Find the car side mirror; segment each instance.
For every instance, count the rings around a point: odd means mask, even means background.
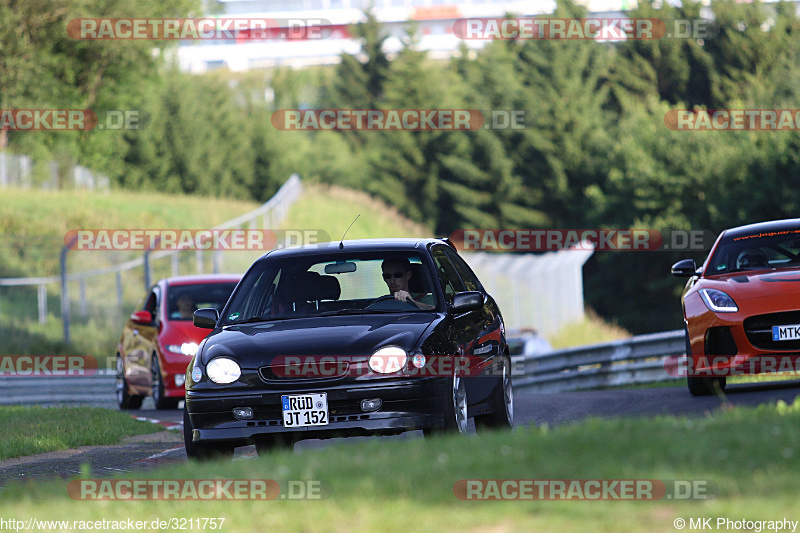
[[[136,324],[145,325],[149,325],[153,323],[153,316],[151,312],[144,310],[140,310],[142,311],[137,311],[131,314],[130,319]]]
[[[193,323],[195,327],[206,329],[215,329],[219,316],[217,310],[213,308],[204,308],[193,311]]]
[[[692,259],[684,259],[672,265],[671,270],[671,274],[678,277],[690,277],[696,274],[697,267],[695,261]]]
[[[453,302],[451,306],[452,311],[456,313],[463,313],[480,309],[484,304],[484,294],[478,291],[464,291],[455,294],[453,298]]]

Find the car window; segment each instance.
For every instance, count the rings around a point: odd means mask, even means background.
[[[148,311],[152,314],[154,320],[158,318],[158,308],[159,296],[160,290],[156,287],[154,287],[151,292],[146,298],[142,307],[143,310]]]
[[[227,301],[236,284],[231,282],[223,283],[210,283],[186,285],[171,285],[168,290],[167,305],[167,312],[169,320],[192,320],[194,310],[204,308],[212,308],[220,311]]]
[[[452,263],[447,256],[444,250],[444,246],[434,246],[431,251],[437,270],[438,277],[444,291],[448,303],[452,302],[454,294],[466,290],[465,286]]]
[[[387,312],[413,312],[432,309],[438,306],[431,268],[419,253],[377,252],[296,257],[264,261],[247,274],[226,312],[223,325],[263,319]],[[404,290],[420,305],[398,300],[393,294],[399,290]]]
[[[448,247],[443,247],[444,252],[454,265],[467,290],[472,291],[483,291],[483,287],[477,277],[461,256]]]
[[[720,242],[709,262],[709,268],[704,271],[706,275],[722,274],[732,272],[791,266],[796,267],[800,262],[800,229],[764,233],[759,232],[748,235],[741,235],[734,237],[729,237]]]

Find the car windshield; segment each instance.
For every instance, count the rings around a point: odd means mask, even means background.
[[[800,229],[791,229],[778,231],[756,232],[746,235],[724,238],[709,261],[709,266],[706,271],[706,275],[712,275],[769,268],[792,267],[800,266]]]
[[[225,282],[227,283],[215,283],[169,286],[167,304],[168,320],[181,320],[192,321],[194,310],[202,308],[213,308],[219,310],[223,308],[237,283]]]
[[[439,308],[431,274],[420,255],[403,253],[339,254],[323,256],[299,256],[260,262],[245,276],[223,319],[222,325],[286,318],[356,314],[419,312]],[[400,301],[405,297],[414,301]]]

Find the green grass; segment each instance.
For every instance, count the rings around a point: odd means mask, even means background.
[[[699,418],[655,417],[636,419],[591,419],[572,425],[549,428],[524,427],[509,433],[486,434],[468,438],[373,440],[293,453],[280,452],[254,460],[180,465],[126,477],[161,479],[231,479],[318,480],[329,496],[323,500],[251,502],[209,501],[75,502],[66,493],[67,480],[8,485],[2,496],[14,518],[89,520],[128,518],[147,520],[176,517],[226,517],[223,530],[229,533],[257,531],[574,531],[674,531],[674,518],[721,517],[756,519],[798,518],[795,491],[800,473],[800,402],[790,406],[780,404],[755,408],[733,408]],[[712,499],[686,501],[461,501],[454,496],[453,485],[462,479],[626,479],[685,480],[705,482]]]
[[[150,193],[121,192],[50,191],[4,188],[0,212],[0,277],[26,277],[59,275],[59,257],[67,230],[124,228],[137,229],[182,229],[211,227],[258,207],[254,202]],[[38,324],[36,287],[0,287],[0,327],[4,339],[0,354],[47,354],[80,353],[102,358],[112,356],[124,321],[145,296],[142,268],[121,273],[122,289],[122,305],[117,301],[116,277],[112,274],[89,278],[82,289],[78,281],[69,284],[72,313],[72,347],[63,344],[59,284],[47,285],[47,322]],[[141,256],[142,252],[71,251],[67,257],[69,273],[92,270]],[[162,259],[153,263],[155,280],[171,273],[170,260]],[[190,253],[181,258],[179,274],[194,273],[194,255]],[[85,309],[81,304],[81,290],[85,292]],[[210,259],[206,267],[210,272]]]
[[[254,202],[150,193],[116,192],[106,193],[4,189],[0,220],[0,277],[49,276],[58,274],[60,253],[65,233],[72,229],[107,228],[142,228],[175,229],[208,228],[257,208]],[[113,274],[91,277],[82,288],[78,282],[69,283],[71,307],[71,346],[63,344],[59,285],[48,285],[46,324],[38,324],[36,287],[0,287],[0,328],[4,338],[0,354],[86,354],[94,356],[104,365],[113,357],[122,327],[129,314],[140,305],[145,295],[142,268],[121,273],[122,303],[118,302],[116,279]],[[431,235],[425,227],[407,221],[391,208],[365,194],[340,188],[306,184],[304,194],[290,211],[281,229],[319,229],[337,241],[358,213],[362,215],[348,234],[349,238],[420,236]],[[141,252],[73,252],[68,255],[69,272],[83,272],[142,256]],[[221,269],[226,272],[243,272],[262,251],[226,252]],[[153,261],[153,281],[173,274],[170,259]],[[181,253],[179,274],[192,274],[196,272],[195,253]],[[211,271],[211,260],[207,253],[204,266],[206,273]],[[81,304],[81,290],[85,293],[85,308]]]
[[[305,184],[304,194],[294,205],[281,227],[288,229],[318,229],[326,233],[332,241],[338,241],[356,217],[360,216],[347,233],[346,238],[350,239],[406,237],[433,237],[432,231],[424,226],[413,222],[403,217],[392,207],[364,193],[339,187],[314,184]]]
[[[591,310],[587,310],[586,315],[583,321],[562,327],[560,331],[547,339],[556,350],[567,348],[609,342],[630,337],[632,335],[622,328],[615,324],[610,324],[604,321]]]
[[[4,459],[67,449],[80,446],[117,444],[123,437],[160,431],[162,427],[151,423],[136,420],[126,413],[100,408],[55,407],[51,408],[14,406],[2,406],[0,410],[0,425],[3,429],[3,437],[0,441],[0,459]]]

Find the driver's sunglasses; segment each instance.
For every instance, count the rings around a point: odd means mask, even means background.
[[[402,278],[405,274],[405,272],[395,272],[393,273],[383,273],[383,278],[384,280],[388,280],[392,278],[392,277],[396,279]]]

